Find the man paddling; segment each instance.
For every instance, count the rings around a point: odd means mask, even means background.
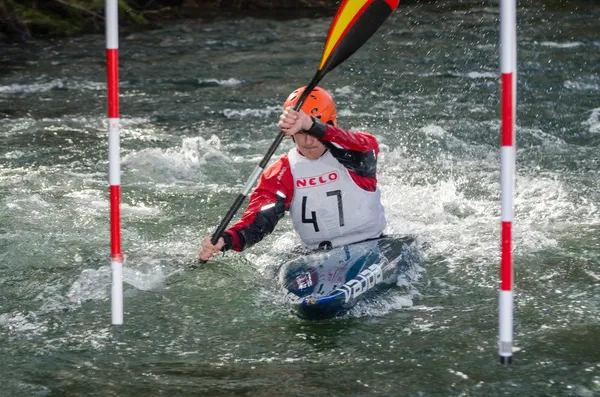
[[[233,250],[241,251],[257,243],[273,231],[279,220],[289,211],[293,225],[304,245],[314,249],[326,249],[380,237],[386,225],[384,211],[377,186],[376,169],[379,147],[376,139],[369,133],[347,131],[337,127],[335,102],[327,91],[319,87],[313,89],[298,112],[292,110],[305,88],[300,87],[288,96],[278,124],[282,131],[294,140],[296,146],[265,169],[245,211],[240,220],[222,234],[216,245],[212,244],[210,236],[204,238],[199,259],[206,261],[219,251]]]

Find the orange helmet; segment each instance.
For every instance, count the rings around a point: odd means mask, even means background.
[[[317,118],[326,123],[336,125],[336,117],[337,117],[335,104],[329,92],[323,88],[315,87],[308,96],[300,109],[310,116]],[[300,96],[306,88],[306,85],[295,90],[289,95],[284,104],[284,109],[290,106],[295,106]]]

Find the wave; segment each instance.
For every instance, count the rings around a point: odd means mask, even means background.
[[[566,42],[562,43],[547,41],[546,41],[538,43],[542,46],[556,48],[560,48],[565,49],[579,47],[584,45],[584,43],[580,42]]]
[[[270,107],[259,109],[224,109],[222,112],[225,117],[229,119],[259,118],[266,118],[278,115],[280,114],[282,110],[281,106],[268,106]]]
[[[596,108],[591,111],[590,116],[587,120],[582,123],[584,125],[588,126],[588,131],[591,133],[595,134],[600,133],[600,108]]]

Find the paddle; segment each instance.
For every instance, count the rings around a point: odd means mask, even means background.
[[[307,97],[325,75],[349,57],[363,45],[378,29],[392,12],[399,5],[399,0],[344,0],[337,11],[330,28],[319,67],[311,81],[301,95],[294,109],[298,112]],[[281,130],[259,164],[253,171],[242,190],[217,228],[211,239],[212,245],[217,244],[218,240],[260,176],[285,135]]]

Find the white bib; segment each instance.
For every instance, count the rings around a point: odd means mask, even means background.
[[[287,153],[294,182],[294,194],[290,209],[290,213],[294,227],[304,244],[311,248],[318,248],[321,243],[330,242],[332,247],[349,244],[380,236],[386,225],[384,210],[381,203],[379,188],[374,192],[367,191],[356,185],[346,168],[335,159],[332,154],[328,151],[317,160],[310,160],[298,153],[295,147]]]

